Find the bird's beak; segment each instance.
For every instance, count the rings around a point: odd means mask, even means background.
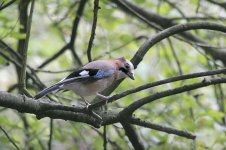
[[[127,74],[129,78],[132,78],[130,79],[135,80],[134,75],[134,73],[132,72],[128,72]]]

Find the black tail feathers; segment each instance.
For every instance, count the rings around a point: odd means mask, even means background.
[[[46,88],[41,91],[35,96],[34,95],[34,99],[38,99],[53,91],[54,91],[60,88],[60,85],[56,84],[51,86],[47,88]]]

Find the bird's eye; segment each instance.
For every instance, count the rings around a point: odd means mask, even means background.
[[[126,63],[125,66],[126,69],[129,69],[130,67],[128,63]]]

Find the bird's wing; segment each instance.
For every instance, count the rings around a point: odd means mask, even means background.
[[[94,80],[98,80],[112,76],[114,74],[114,70],[112,69],[81,69],[83,70],[79,70],[72,73],[67,77],[59,82],[61,83],[59,84],[69,84],[75,82],[83,82],[89,80],[93,81]]]
[[[57,83],[51,86],[44,89],[37,94],[34,98],[34,99],[38,99],[53,91],[54,91],[60,88],[64,85],[71,84],[75,82],[91,82],[105,78],[106,78],[113,75],[114,74],[114,70],[112,69],[101,70],[99,69],[80,69],[82,70],[78,70],[72,73],[68,76]]]

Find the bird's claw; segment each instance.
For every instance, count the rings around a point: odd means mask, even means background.
[[[91,105],[89,102],[85,101],[79,104],[83,105],[86,110],[88,110],[90,105]]]
[[[85,101],[85,105],[87,106],[85,106],[88,111],[90,105],[91,105],[89,102]]]

